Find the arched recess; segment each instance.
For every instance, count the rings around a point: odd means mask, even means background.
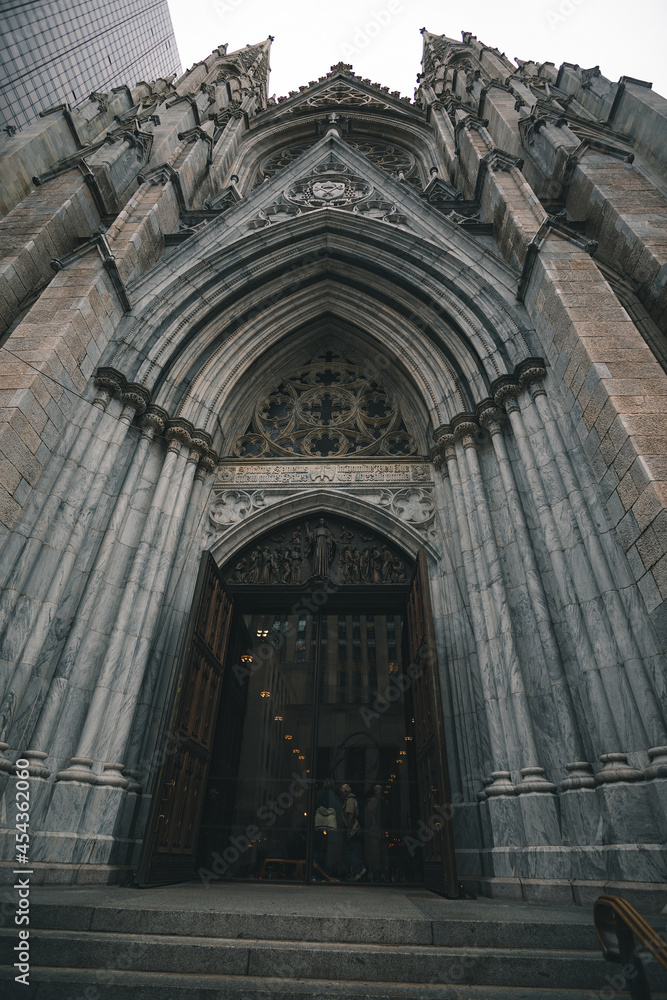
[[[267,350],[282,339],[328,315],[363,330],[401,363],[419,389],[435,427],[486,398],[489,384],[532,354],[527,345],[529,329],[523,309],[514,302],[509,270],[453,226],[451,245],[444,248],[425,238],[341,211],[325,209],[250,234],[228,247],[217,247],[214,232],[204,232],[190,252],[173,256],[162,274],[159,265],[135,287],[137,305],[119,332],[121,339],[104,361],[147,389],[154,400],[171,414],[184,417],[219,437],[218,414],[227,406],[226,392],[247,370],[258,350]]]

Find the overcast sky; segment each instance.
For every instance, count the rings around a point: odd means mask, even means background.
[[[428,0],[333,0],[329,3],[288,0],[168,0],[184,70],[207,55],[218,45],[228,41],[230,52],[273,35],[270,93],[280,97],[327,72],[332,64],[341,61],[352,63],[355,72],[412,98],[422,51],[421,27],[460,40],[462,30],[470,31],[489,46],[497,47],[510,58],[577,63],[586,69],[598,64],[603,74],[615,82],[622,74],[653,82],[654,89],[667,97],[667,58],[665,54],[667,0],[475,0],[471,3]]]

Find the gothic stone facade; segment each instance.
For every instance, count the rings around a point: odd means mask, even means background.
[[[136,867],[164,737],[164,718],[202,551],[208,550],[240,580],[287,579],[302,571],[293,550],[264,554],[252,541],[291,518],[368,527],[378,553],[340,555],[339,575],[402,574],[421,548],[427,553],[438,650],[459,875],[489,892],[582,901],[611,882],[658,883],[666,879],[667,757],[667,379],[666,102],[639,80],[607,81],[597,68],[510,61],[466,32],[460,42],[423,31],[423,63],[414,102],[360,77],[345,63],[276,102],[267,93],[270,40],[230,54],[222,46],[179,78],[96,94],[78,109],[56,108],[2,145],[0,164],[0,321],[5,332],[0,367],[0,575],[0,766],[6,783],[17,755],[29,759],[33,790],[33,868],[46,881],[120,880]],[[327,383],[312,377],[334,365],[346,371]],[[4,831],[3,855],[10,870],[14,834]]]

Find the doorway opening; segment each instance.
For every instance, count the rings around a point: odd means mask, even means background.
[[[404,614],[376,612],[362,605],[323,609],[317,613],[273,611],[268,594],[264,610],[244,613],[237,626],[246,633],[246,645],[239,662],[227,664],[225,692],[212,751],[197,866],[224,878],[321,882],[422,883],[422,857],[418,837],[418,792],[410,693],[404,658]]]
[[[421,549],[415,562],[366,527],[330,517],[288,525],[254,542],[221,572],[209,552],[203,556],[167,728],[177,749],[166,756],[156,785],[137,880],[140,885],[162,884],[200,876],[208,882],[232,880],[378,884],[419,883],[452,896],[457,890],[438,668],[425,553]]]

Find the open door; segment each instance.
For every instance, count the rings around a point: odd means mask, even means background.
[[[144,886],[185,881],[194,875],[197,846],[213,740],[222,687],[224,662],[231,629],[232,600],[215,561],[209,553],[204,553],[201,562],[171,709],[164,738],[165,756],[153,795],[142,856],[137,875],[137,884]]]
[[[454,898],[459,896],[451,818],[449,781],[447,767],[438,669],[426,557],[424,551],[419,551],[408,601],[407,624],[409,658],[414,677],[409,693],[414,727],[420,818],[436,834],[424,843],[424,887]]]

